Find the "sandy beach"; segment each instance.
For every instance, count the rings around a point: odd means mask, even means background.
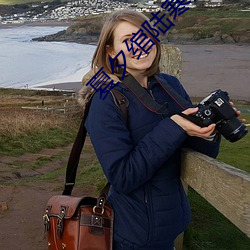
[[[228,45],[177,45],[183,53],[183,61],[181,82],[192,97],[202,97],[217,89],[221,89],[227,91],[232,99],[243,100],[250,101],[250,46],[244,45],[226,44]]]
[[[183,52],[183,57],[181,81],[190,96],[195,97],[204,97],[216,89],[221,89],[228,92],[232,99],[250,101],[250,46],[244,45],[237,45],[233,44],[227,45],[193,45],[176,45]],[[81,86],[80,79],[79,82],[60,83],[44,86],[41,88],[52,88],[68,90],[79,90]]]

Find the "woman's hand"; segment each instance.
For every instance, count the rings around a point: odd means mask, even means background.
[[[231,102],[229,102],[231,106],[232,106],[235,111],[237,116],[239,117],[241,115],[241,111],[237,110],[234,106],[234,103],[230,101]],[[242,118],[244,119],[240,119],[241,121],[241,122],[245,123],[246,121],[246,119]]]
[[[216,124],[212,124],[206,127],[201,127],[186,119],[176,114],[170,117],[175,123],[176,123],[190,136],[194,136],[206,139],[214,132]],[[186,115],[189,115],[197,112],[198,110],[198,108],[189,108],[182,112]]]

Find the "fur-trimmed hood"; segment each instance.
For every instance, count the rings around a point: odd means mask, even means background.
[[[82,83],[82,88],[79,90],[78,95],[78,103],[84,108],[85,108],[87,103],[88,103],[91,98],[91,96],[97,91],[89,85],[87,87],[86,85],[94,76],[96,74],[94,70],[92,68],[88,73],[83,76]],[[107,74],[110,78],[110,80],[105,84],[107,84],[112,80],[115,82],[117,82],[121,80],[116,76],[113,74]]]

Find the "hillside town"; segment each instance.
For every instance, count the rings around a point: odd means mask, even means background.
[[[148,0],[147,2],[129,3],[122,2],[109,0],[79,0],[77,1],[67,1],[69,2],[54,1],[53,5],[47,2],[42,1],[40,2],[32,3],[26,6],[23,11],[19,10],[11,14],[7,13],[0,13],[0,23],[5,24],[9,24],[13,23],[20,24],[30,22],[45,22],[53,20],[62,21],[76,18],[81,16],[96,15],[105,13],[109,13],[115,10],[120,9],[131,9],[135,10],[139,12],[149,12],[162,10],[160,9],[161,2],[165,2],[167,0],[161,0],[157,2],[152,0]],[[223,5],[223,0],[206,0],[204,7],[217,7]],[[190,8],[194,8],[198,5],[195,4],[200,0],[192,0],[188,2],[190,2],[186,7]]]

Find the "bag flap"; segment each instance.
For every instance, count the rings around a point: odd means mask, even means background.
[[[62,208],[63,209],[65,214],[64,216],[65,218],[69,218],[73,216],[80,205],[89,205],[93,206],[96,205],[97,199],[92,197],[77,197],[65,195],[55,195],[50,198],[47,203],[46,208],[46,213],[49,215],[61,216],[62,212]]]

